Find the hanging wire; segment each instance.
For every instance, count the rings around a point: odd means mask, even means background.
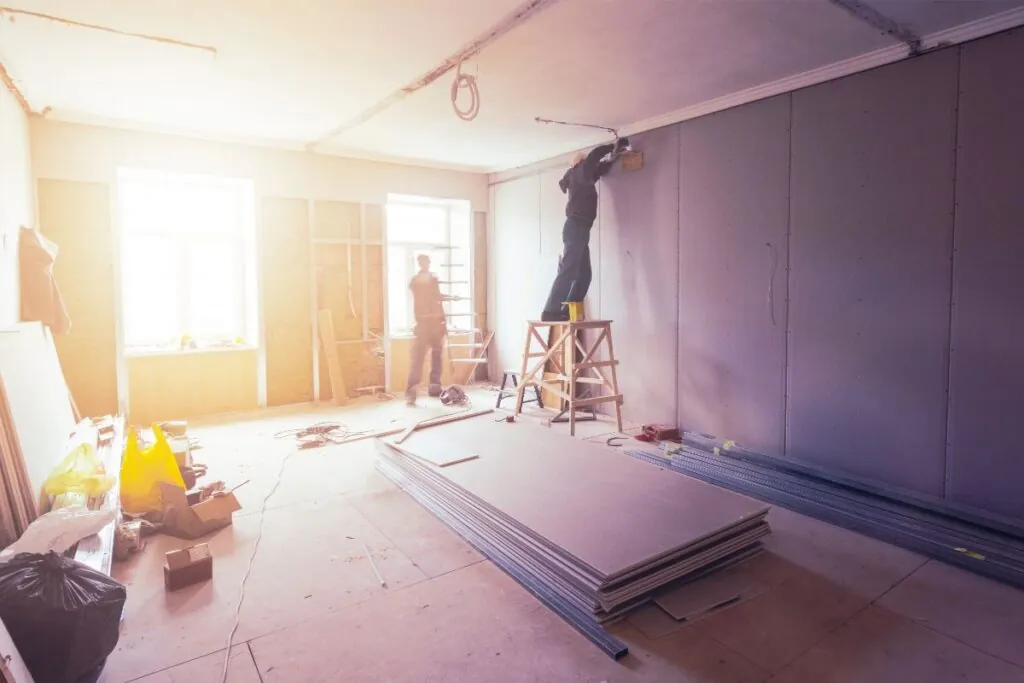
[[[477,117],[480,107],[480,99],[477,76],[463,73],[462,68],[463,62],[459,62],[456,72],[456,76],[450,90],[450,96],[453,109],[458,117],[465,121],[472,121]],[[462,108],[459,104],[459,96],[462,89],[469,90],[470,99],[468,108]]]

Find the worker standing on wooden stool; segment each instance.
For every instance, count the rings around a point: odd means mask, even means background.
[[[596,183],[612,166],[621,153],[628,148],[628,138],[617,138],[615,143],[598,146],[587,154],[580,152],[575,155],[569,168],[559,182],[560,189],[568,195],[565,221],[562,234],[563,250],[559,260],[557,273],[541,317],[542,321],[565,321],[570,318],[565,302],[583,302],[592,279],[589,245],[590,231],[597,215],[598,197]]]
[[[417,387],[422,378],[424,358],[429,349],[431,356],[431,362],[428,391],[430,396],[437,397],[441,395],[442,352],[447,330],[445,313],[442,302],[448,298],[441,293],[438,279],[430,270],[430,258],[422,253],[417,259],[420,270],[411,280],[410,287],[413,297],[415,325],[409,376],[406,394],[407,404],[414,405],[417,397]]]

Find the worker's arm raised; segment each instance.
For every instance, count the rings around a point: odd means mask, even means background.
[[[614,144],[606,144],[594,148],[587,156],[584,162],[584,170],[587,177],[595,180],[601,176],[598,173],[601,163],[601,159],[610,153],[614,150]]]

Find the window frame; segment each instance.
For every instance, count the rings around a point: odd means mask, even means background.
[[[473,215],[471,206],[467,207],[469,216],[468,237],[466,247],[456,247],[453,243],[455,205],[466,200],[450,200],[416,196],[390,194],[385,207],[386,214],[384,244],[386,255],[386,304],[387,335],[392,338],[412,338],[415,324],[412,297],[409,284],[416,271],[416,257],[423,252],[431,255],[432,271],[442,281],[455,279],[450,268],[444,273],[442,268],[437,268],[434,253],[441,252],[450,255],[464,248],[466,261],[464,270],[468,271],[465,299],[463,303],[468,304],[470,313],[474,311],[473,265]],[[395,205],[410,207],[435,207],[443,210],[445,215],[444,242],[397,239],[393,239],[392,217],[386,209]],[[401,289],[406,302],[404,320],[400,326],[396,326],[392,312],[395,293],[390,273],[393,261],[393,249],[400,249],[406,264]],[[446,287],[442,286],[443,293],[450,293]],[[456,333],[465,332],[459,328]],[[475,326],[470,323],[469,330]]]
[[[155,355],[258,348],[257,319],[258,311],[254,300],[257,265],[255,256],[254,185],[251,179],[233,178],[122,167],[118,169],[116,197],[119,215],[119,273],[122,315],[121,336],[125,356]],[[233,305],[239,308],[234,315],[233,336],[225,338],[196,339],[197,348],[181,348],[173,340],[137,340],[130,336],[128,285],[126,276],[127,260],[131,254],[130,244],[135,237],[164,239],[173,245],[174,259],[177,336],[180,340],[192,326],[195,313],[192,309],[191,266],[194,252],[202,245],[225,245],[233,256],[231,266],[235,272],[231,277]],[[191,185],[230,191],[235,209],[233,228],[220,232],[207,232],[129,225],[125,197],[134,185],[141,187],[147,184],[158,186],[162,183],[178,188]],[[238,338],[243,340],[242,344],[232,343]]]

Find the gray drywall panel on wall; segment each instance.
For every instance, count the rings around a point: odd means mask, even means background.
[[[543,304],[538,304],[533,294],[536,264],[540,253],[540,188],[538,176],[530,176],[495,186],[492,206],[493,228],[491,267],[488,274],[494,296],[491,317],[495,335],[492,342],[498,363],[494,376],[499,377],[502,370],[521,368],[527,320],[538,318]]]
[[[615,355],[619,362],[618,373],[619,388],[624,397],[623,412],[625,419],[644,422],[673,422],[676,415],[676,387],[673,379],[676,375],[678,202],[678,127],[674,126],[631,137],[632,146],[644,153],[644,167],[636,171],[625,171],[617,164],[600,182],[600,223],[594,229],[599,231],[599,258],[595,260],[595,278],[600,284],[600,317],[611,320]]]
[[[955,130],[958,54],[949,49],[793,93],[787,456],[930,494],[942,494],[944,473]]]
[[[680,124],[679,267],[679,425],[733,440],[757,451],[779,456],[782,451],[784,423],[786,288],[789,170],[789,97],[783,95]]]
[[[951,359],[947,498],[1018,518],[1024,518],[1024,457],[1019,450],[1024,437],[1024,275],[1024,108],[1024,31],[1019,30],[963,46],[961,63],[957,177],[952,344]]]

